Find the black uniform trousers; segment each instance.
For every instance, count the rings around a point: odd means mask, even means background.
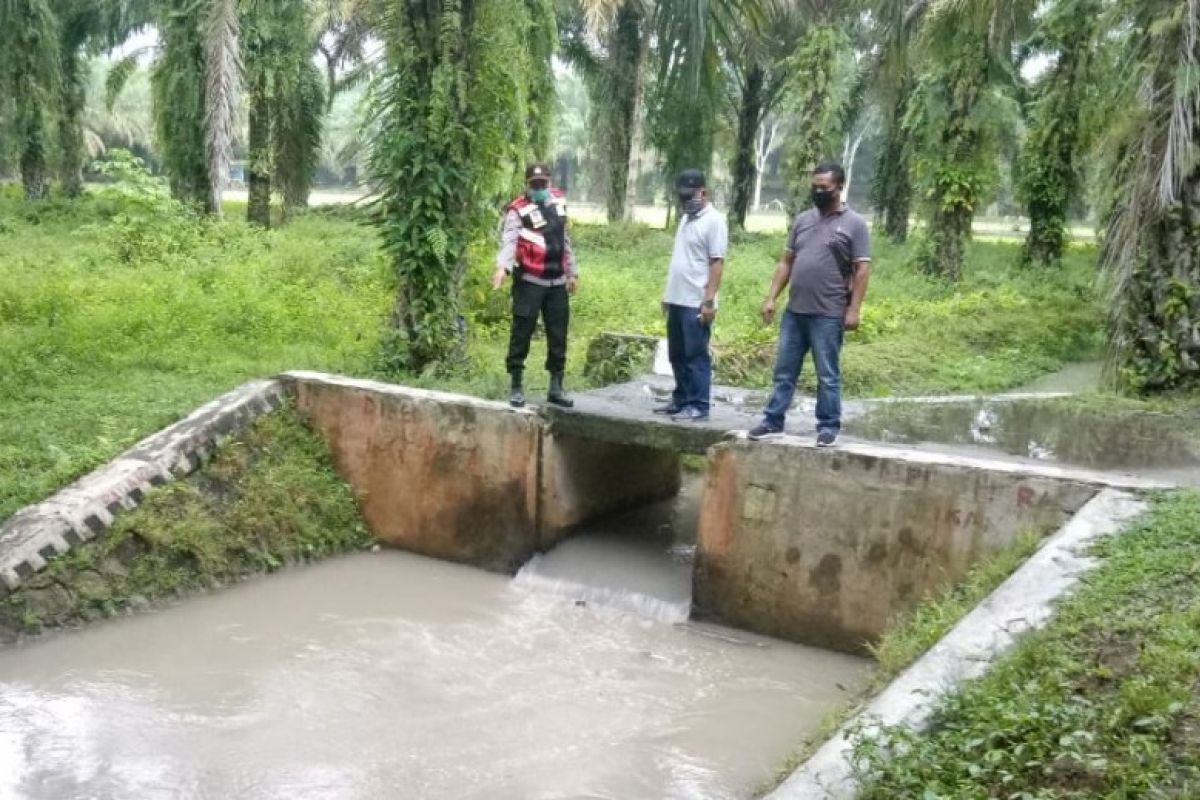
[[[544,323],[547,341],[546,370],[551,373],[560,373],[565,370],[570,312],[569,295],[565,285],[553,286],[542,286],[523,280],[518,274],[513,281],[512,325],[506,367],[509,374],[523,370],[540,313]]]

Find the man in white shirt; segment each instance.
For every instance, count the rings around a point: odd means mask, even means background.
[[[682,212],[673,251],[663,303],[667,326],[669,357],[676,380],[670,403],[653,410],[683,422],[704,421],[709,417],[712,362],[709,348],[712,327],[717,311],[717,297],[728,247],[727,220],[711,205],[704,173],[698,170],[685,170],[676,181]]]

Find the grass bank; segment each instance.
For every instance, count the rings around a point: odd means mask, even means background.
[[[891,729],[880,738],[860,744],[856,754],[863,787],[859,800],[910,797],[924,800],[986,798],[1192,798],[1200,796],[1200,571],[1200,493],[1186,492],[1157,498],[1151,510],[1122,535],[1104,541],[1096,549],[1103,562],[1062,605],[1046,629],[1029,634],[985,676],[944,699],[926,735]]]
[[[370,545],[372,540],[361,519],[351,489],[335,474],[325,442],[305,428],[297,413],[288,408],[258,419],[251,427],[222,444],[213,460],[189,478],[151,491],[140,508],[120,516],[111,530],[49,563],[48,568],[0,602],[0,641],[46,629],[80,624],[190,592],[216,587],[252,575]]]
[[[0,189],[0,517],[49,494],[142,437],[246,379],[300,367],[376,377],[375,352],[391,303],[392,285],[373,230],[348,210],[327,209],[301,216],[285,229],[263,232],[246,227],[236,207],[222,223],[197,218],[152,198],[136,185],[94,192],[82,200],[26,204],[12,189]],[[1073,250],[1062,271],[1031,273],[1018,270],[1015,245],[983,243],[972,245],[963,282],[951,287],[906,267],[907,250],[877,241],[874,278],[862,329],[848,340],[845,361],[847,391],[859,395],[995,390],[1015,386],[1068,361],[1092,356],[1100,346],[1101,318],[1092,287],[1094,252]],[[645,227],[579,226],[575,236],[584,279],[574,305],[570,365],[571,385],[581,387],[587,342],[604,330],[662,335],[659,300],[671,247],[671,235]],[[776,331],[761,325],[757,312],[782,241],[780,236],[750,235],[734,242],[715,336],[720,380],[763,386],[767,384]],[[438,374],[397,378],[412,383],[501,398],[507,389],[502,360],[507,336],[507,297],[489,289],[490,247],[476,248],[466,288],[469,341],[466,361]],[[540,367],[545,347],[537,341],[529,360],[534,396],[546,385]]]

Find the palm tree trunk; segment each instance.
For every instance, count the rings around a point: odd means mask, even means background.
[[[625,218],[629,187],[630,171],[637,108],[641,102],[642,71],[643,40],[648,34],[644,32],[640,11],[634,4],[626,3],[618,11],[612,36],[610,56],[602,79],[603,85],[595,106],[600,116],[598,120],[608,179],[606,205],[608,222],[616,222]]]
[[[81,196],[83,184],[83,169],[85,158],[82,122],[82,117],[86,102],[85,89],[80,75],[81,65],[78,49],[67,49],[62,52],[62,77],[63,83],[62,112],[59,122],[59,141],[61,164],[61,180],[64,192],[69,197]]]
[[[763,96],[765,73],[760,64],[756,63],[748,71],[739,109],[735,156],[732,169],[733,177],[733,198],[730,215],[733,227],[744,230],[751,200],[751,193],[758,184],[756,143],[762,122]]]
[[[20,156],[20,168],[25,198],[32,201],[45,199],[49,194],[50,181],[44,144],[44,130],[39,117],[38,122],[26,129],[26,141]]]
[[[909,133],[904,123],[908,108],[908,99],[912,89],[911,81],[904,81],[901,85],[892,108],[891,116],[877,160],[873,191],[873,199],[875,207],[876,225],[882,229],[889,240],[898,244],[904,243],[908,237],[911,208],[912,188],[910,176],[910,159],[911,151],[908,141]]]
[[[649,43],[649,35],[642,34],[639,38],[637,57],[634,68],[633,106],[631,116],[630,144],[625,193],[625,200],[623,218],[627,221],[634,221],[637,199],[637,187],[640,170],[640,160],[645,130],[644,118],[646,65]]]
[[[1200,388],[1200,228],[1195,221],[1200,218],[1200,169],[1195,169],[1185,182],[1178,202],[1158,212],[1145,237],[1139,259],[1141,266],[1132,271],[1122,294],[1122,312],[1117,320],[1116,339],[1123,343],[1121,364],[1124,383],[1141,392]]]
[[[250,91],[248,146],[248,196],[247,217],[248,221],[266,228],[270,227],[271,165],[270,107],[265,75],[260,73],[255,78]]]

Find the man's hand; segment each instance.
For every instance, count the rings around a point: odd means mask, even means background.
[[[566,280],[566,287],[569,294],[574,295],[577,289],[579,280],[577,275],[572,276],[568,276]]]
[[[848,331],[854,331],[858,329],[860,324],[861,318],[860,311],[856,309],[848,309],[844,318],[844,329]]]
[[[715,318],[717,311],[715,306],[702,305],[699,312],[699,319],[703,325],[710,325]]]
[[[766,325],[771,325],[775,317],[776,307],[774,299],[769,299],[763,303],[761,312],[763,320]]]
[[[502,267],[497,267],[492,277],[492,286],[494,290],[499,290],[502,286],[507,275],[507,271]]]

